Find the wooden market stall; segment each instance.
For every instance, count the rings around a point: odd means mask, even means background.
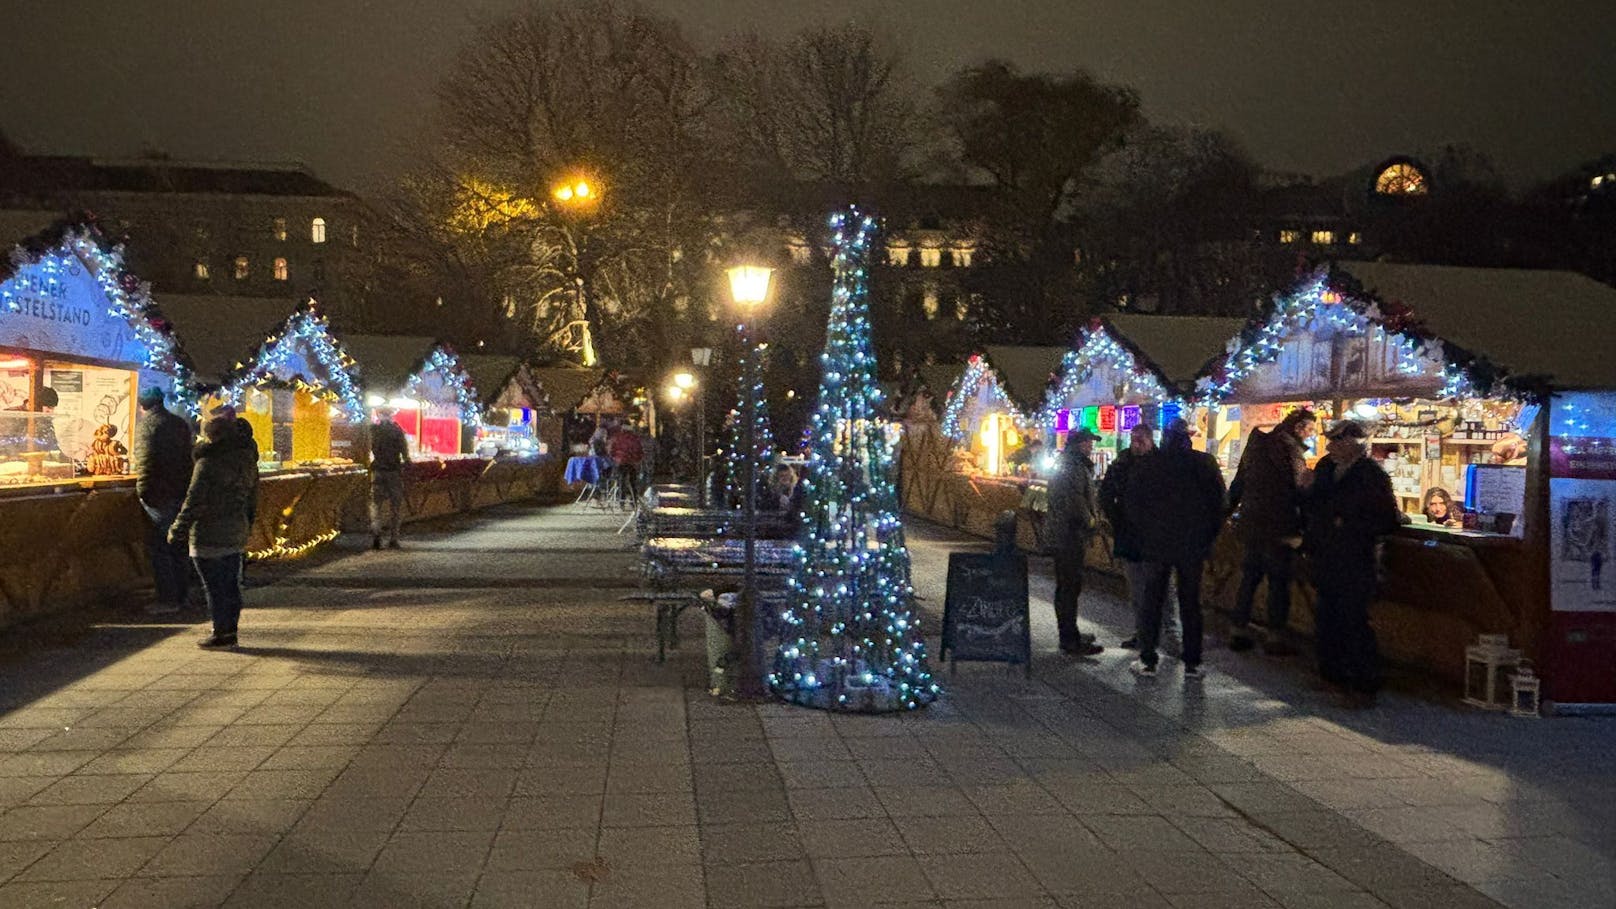
[[[543,395],[527,364],[516,356],[474,355],[463,358],[465,369],[473,385],[479,392],[482,417],[476,431],[474,451],[489,456],[531,457],[547,453],[547,447],[538,438],[539,412],[543,404]]]
[[[206,409],[216,403],[230,403],[253,428],[260,452],[262,471],[352,466],[363,449],[362,435],[366,413],[353,360],[312,299],[293,306],[288,300],[217,296],[166,295],[160,306],[173,323],[179,342],[195,368],[193,381]]]
[[[535,430],[536,437],[553,456],[564,460],[570,453],[568,433],[569,424],[592,391],[601,385],[606,375],[605,370],[569,364],[530,367],[528,373],[534,383],[538,399]]]
[[[366,406],[373,415],[376,408],[387,406],[396,411],[394,419],[404,429],[414,456],[453,457],[469,452],[471,440],[480,421],[481,407],[476,390],[460,359],[448,345],[431,338],[414,336],[350,335],[345,341],[358,367]]]
[[[1554,389],[1605,390],[1616,388],[1616,291],[1578,275],[1557,272],[1340,262],[1297,283],[1231,341],[1225,357],[1202,376],[1197,390],[1206,403],[1209,449],[1231,473],[1251,432],[1262,431],[1292,407],[1309,406],[1327,418],[1349,415],[1375,424],[1370,452],[1390,474],[1409,524],[1386,544],[1385,579],[1374,618],[1388,656],[1458,680],[1464,673],[1464,648],[1483,633],[1504,634],[1538,663],[1550,692],[1570,667],[1590,664],[1590,633],[1615,606],[1575,611],[1582,658],[1556,657],[1558,617],[1551,609],[1548,417],[1544,410]],[[1211,601],[1231,596],[1239,577],[1237,545],[1225,535],[1212,567]],[[1447,492],[1463,512],[1451,525],[1427,520],[1423,507],[1433,488]],[[1605,634],[1605,690],[1616,698],[1616,635]],[[1311,596],[1303,579],[1294,620],[1305,628],[1311,621]],[[1608,542],[1587,547],[1602,554]]]

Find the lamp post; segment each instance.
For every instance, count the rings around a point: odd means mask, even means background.
[[[757,408],[758,351],[753,338],[753,317],[768,297],[772,268],[752,265],[738,265],[727,270],[732,296],[741,314],[742,345],[747,357],[746,374],[741,376],[743,395],[742,429],[743,467],[743,524],[744,556],[743,581],[736,618],[736,643],[742,657],[741,670],[736,681],[737,695],[749,698],[761,697],[764,693],[761,656],[757,650],[761,642],[757,625],[758,615],[756,587],[756,493],[757,489],[755,424]]]
[[[577,231],[574,241],[574,276],[577,298],[582,318],[582,345],[581,356],[585,366],[594,366],[597,361],[592,338],[592,328],[597,324],[591,313],[588,282],[590,266],[586,262],[586,249],[588,242],[587,225],[582,220],[597,211],[600,196],[599,187],[579,175],[558,182],[552,187],[551,194],[560,210],[577,219]]]
[[[697,504],[699,508],[706,508],[708,487],[706,465],[707,456],[705,434],[705,406],[706,389],[702,388],[696,395],[697,443]],[[693,366],[703,370],[710,364],[713,349],[697,347],[690,350]]]

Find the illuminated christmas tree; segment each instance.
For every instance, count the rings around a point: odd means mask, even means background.
[[[933,680],[912,603],[910,567],[892,474],[896,427],[885,420],[870,341],[867,263],[874,223],[853,208],[832,218],[835,281],[817,406],[811,421],[802,528],[796,548],[771,685],[782,698],[807,706],[855,712],[881,712],[916,708],[932,701],[941,690]]]
[[[764,349],[760,346],[754,353],[741,344],[739,356],[739,382],[751,384],[756,405],[754,428],[756,475],[759,488],[766,486],[775,455],[769,410],[763,386],[763,365]],[[745,443],[742,423],[746,392],[744,384],[737,388],[737,401],[726,422],[727,439],[724,452],[724,486],[720,507],[739,512],[744,508]]]

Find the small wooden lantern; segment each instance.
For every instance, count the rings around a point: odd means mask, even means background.
[[[1521,660],[1521,651],[1507,647],[1507,635],[1479,635],[1477,643],[1466,648],[1465,703],[1485,709],[1502,710],[1511,706],[1505,699],[1510,689],[1510,676]]]
[[[1509,675],[1512,697],[1510,712],[1513,716],[1536,718],[1540,717],[1540,693],[1541,681],[1535,674],[1528,660],[1522,660],[1515,673]]]

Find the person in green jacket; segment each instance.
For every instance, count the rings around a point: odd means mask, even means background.
[[[256,503],[258,478],[256,443],[240,431],[233,412],[215,415],[204,427],[204,440],[195,448],[193,473],[183,503],[169,531],[170,543],[188,543],[189,552],[203,581],[213,624],[213,632],[198,643],[203,649],[234,649],[237,645],[238,622],[242,606],[241,561],[250,531],[249,515]]]

